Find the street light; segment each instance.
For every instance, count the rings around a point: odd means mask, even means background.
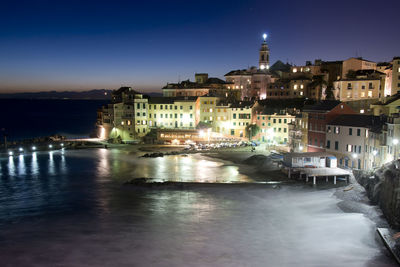
[[[353,153],[352,156],[355,160],[357,158],[357,154]]]

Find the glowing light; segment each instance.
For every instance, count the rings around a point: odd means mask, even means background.
[[[375,156],[377,155],[377,151],[375,150],[371,153]]]
[[[52,148],[53,146],[51,144],[47,147]]]
[[[264,33],[263,36],[264,41],[266,41],[267,35],[268,34]]]
[[[19,150],[21,153],[23,150],[23,148],[20,147]]]
[[[263,70],[265,69],[265,66],[264,65],[260,65],[260,69]]]
[[[352,156],[354,159],[357,158],[357,154],[353,153]]]
[[[392,141],[394,145],[396,145],[400,142],[399,141],[398,139],[393,139],[393,141]]]
[[[202,130],[199,131],[199,136],[202,137],[204,137],[204,131]]]
[[[174,139],[173,141],[172,139],[172,144],[175,144],[176,145],[180,143],[178,139]]]
[[[36,146],[32,146],[32,150],[36,150]]]
[[[98,136],[102,139],[105,139],[105,128],[102,126],[101,125],[100,132],[100,136]]]
[[[11,151],[9,151],[8,155],[9,153],[9,156],[12,156],[14,153]]]
[[[63,143],[60,144],[62,148],[64,145]]]
[[[302,150],[303,150],[303,146],[299,146],[299,149]]]

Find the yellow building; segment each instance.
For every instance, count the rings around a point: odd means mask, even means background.
[[[246,126],[250,125],[252,122],[252,112],[253,102],[243,101],[233,104],[229,107],[231,115],[230,120],[230,135],[234,137],[245,138],[246,136]]]
[[[148,114],[149,127],[154,128],[173,128],[190,129],[194,129],[197,124],[196,113],[197,97],[183,97],[179,98],[161,97],[154,97],[149,99]]]
[[[119,139],[126,142],[137,140],[147,134],[149,130],[147,122],[147,116],[148,100],[141,94],[135,91],[130,87],[122,87],[112,93],[112,104],[105,107],[103,107],[103,121],[99,123],[101,133],[101,137],[106,138]]]
[[[360,100],[371,98],[375,98],[376,99],[384,97],[385,74],[377,71],[371,70],[366,71],[357,71],[354,77],[339,80],[334,82],[334,88],[333,92],[335,99],[343,102],[347,101]]]

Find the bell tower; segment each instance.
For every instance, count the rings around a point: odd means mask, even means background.
[[[263,36],[264,41],[263,42],[260,49],[259,54],[259,68],[260,70],[264,70],[269,69],[269,54],[270,52],[268,46],[266,42],[267,34],[264,33]]]

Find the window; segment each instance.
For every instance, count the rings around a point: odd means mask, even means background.
[[[282,121],[281,119],[278,120],[280,124]]]
[[[177,118],[177,114],[175,112],[174,116],[175,120]]]
[[[177,110],[177,106],[176,105],[174,106],[175,110]]]
[[[287,131],[287,129],[286,128],[282,128],[284,129],[284,133],[288,132]]]
[[[287,123],[287,119],[284,119],[284,123],[286,124]]]
[[[142,116],[146,116],[146,113],[142,113]]]
[[[182,119],[183,118],[183,114],[180,114],[180,118]],[[191,113],[191,115],[192,115],[192,114]]]
[[[276,123],[276,119],[273,119],[273,123]]]
[[[137,109],[140,109],[140,103],[137,103]]]
[[[143,104],[143,109],[147,108],[146,107],[146,104],[144,102]]]
[[[326,148],[330,149],[330,140],[327,140],[327,143]]]
[[[165,109],[167,110],[168,109],[168,105],[165,105]]]
[[[372,97],[372,91],[368,91],[368,97]]]
[[[357,136],[360,136],[361,134],[361,130],[359,129],[357,129]]]
[[[349,135],[352,135],[352,128],[349,128]]]
[[[140,116],[140,112],[137,112],[137,116]]]
[[[338,150],[339,148],[339,142],[337,141],[335,141],[335,150]]]
[[[361,146],[357,147],[359,148],[358,151],[359,154],[361,154]]]
[[[236,119],[236,113],[233,114],[233,119]]]
[[[233,136],[235,133],[234,129],[231,129],[231,135]]]
[[[352,89],[352,87],[351,83],[348,83],[347,85],[347,89],[350,90]]]
[[[335,134],[339,134],[340,132],[340,127],[334,127],[334,130]]]

